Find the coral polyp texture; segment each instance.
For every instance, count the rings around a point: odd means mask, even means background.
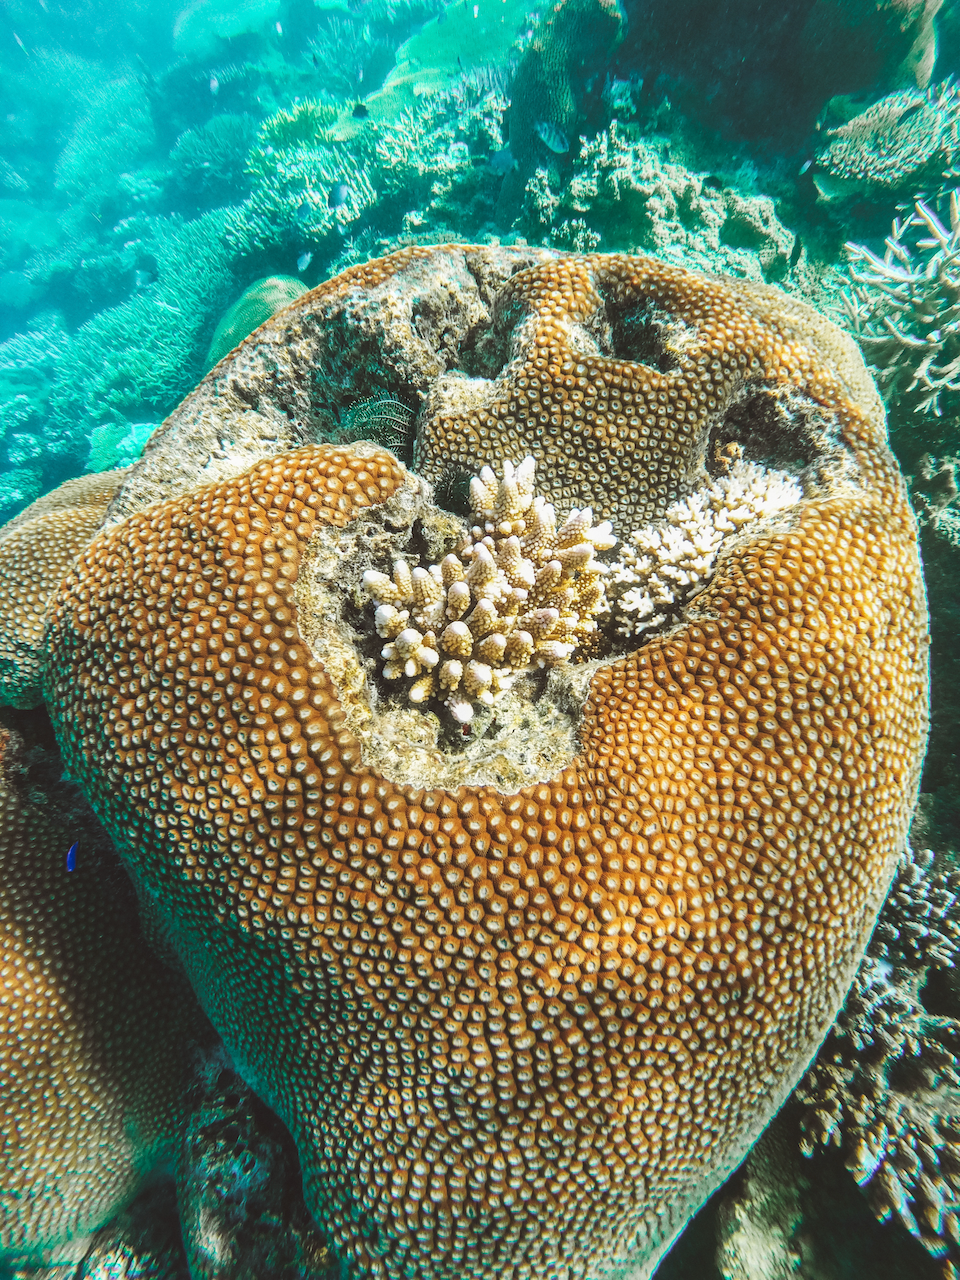
[[[0,733],[0,1184],[0,1254],[6,1263],[76,1262],[85,1250],[87,1236],[128,1202],[144,1175],[175,1146],[188,1037],[198,1031],[200,1016],[183,976],[164,966],[148,947],[138,921],[135,895],[106,838],[79,795],[63,795],[56,752],[28,743],[5,727]],[[67,852],[71,839],[78,843],[73,870],[67,870]]]
[[[81,547],[90,540],[102,523],[107,505],[119,484],[121,472],[113,471],[69,481],[35,502],[0,530],[0,603],[4,607],[0,625],[0,696],[7,705],[32,708],[41,702],[42,643],[45,612],[51,598]]]
[[[925,178],[936,183],[960,150],[958,127],[960,120],[960,95],[950,80],[926,92],[906,90],[886,96],[839,127],[826,132],[828,143],[818,155],[815,182],[821,198],[827,201],[895,191],[910,182],[921,183]]]
[[[465,725],[473,720],[476,700],[492,705],[497,695],[509,688],[517,674],[535,665],[548,668],[566,660],[597,627],[594,615],[607,609],[602,580],[607,569],[596,560],[596,550],[608,550],[615,542],[609,521],[593,527],[591,509],[572,510],[559,530],[553,506],[534,493],[535,461],[529,456],[516,468],[506,460],[500,482],[489,467],[471,481],[470,501],[476,523],[459,546],[438,564],[411,569],[403,559],[393,562],[392,576],[370,569],[363,576],[363,587],[378,606],[375,615],[376,633],[389,641],[380,654],[387,660],[382,672],[387,679],[411,678],[406,695],[416,704],[438,696],[456,720]]]
[[[742,1157],[811,1059],[846,993],[904,845],[926,734],[926,616],[912,514],[886,442],[881,404],[850,341],[815,313],[769,288],[702,276],[647,259],[558,257],[544,251],[452,247],[411,251],[351,271],[299,299],[220,364],[154,437],[51,605],[44,690],[63,752],[144,893],[156,904],[194,987],[244,1078],[284,1121],[299,1148],[307,1203],[342,1263],[358,1276],[436,1280],[581,1280],[607,1272],[648,1277],[677,1231]],[[417,468],[448,484],[479,471],[470,562],[527,573],[517,511],[533,481],[563,519],[574,506],[583,569],[696,493],[721,494],[724,475],[791,498],[757,506],[723,542],[673,624],[637,644],[596,608],[584,660],[524,671],[462,736],[388,678],[364,575],[382,590],[430,583],[465,540],[462,522],[433,498],[429,484],[380,447],[310,441],[360,398],[385,390],[420,408],[411,429]],[[728,485],[731,524],[744,496]]]

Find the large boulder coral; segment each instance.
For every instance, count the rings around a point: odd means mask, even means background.
[[[308,1204],[358,1276],[582,1278],[608,1266],[647,1276],[685,1220],[737,1162],[792,1087],[835,1017],[905,842],[926,729],[926,618],[912,515],[885,440],[880,402],[851,343],[814,312],[765,286],[707,278],[645,258],[564,257],[533,249],[417,249],[353,270],[299,299],[224,360],[156,435],[50,605],[45,690],[68,767],[78,776],[144,894],[156,903],[196,990],[245,1078],[287,1123],[300,1151]],[[362,600],[362,574],[397,557],[438,563],[465,532],[433,499],[425,475],[456,491],[456,473],[531,454],[543,496],[561,513],[590,504],[621,536],[661,526],[672,506],[747,464],[796,491],[791,502],[730,510],[717,564],[673,625],[638,642],[608,625],[582,663],[524,673],[481,735],[391,696],[381,680],[372,608]],[[317,443],[353,401],[387,388],[413,409],[417,474],[377,447]]]
[[[127,1203],[147,1173],[175,1149],[188,1042],[202,1028],[202,1019],[183,974],[163,964],[146,943],[132,886],[117,863],[113,846],[79,794],[60,780],[60,760],[48,736],[24,723],[24,732],[4,726],[0,732],[0,971],[4,977],[0,1019],[0,1259],[21,1264],[75,1261],[88,1250],[87,1237]]]

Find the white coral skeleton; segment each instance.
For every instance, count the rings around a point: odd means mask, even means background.
[[[713,572],[719,554],[725,543],[747,524],[793,506],[803,496],[799,484],[787,474],[750,463],[737,462],[726,476],[720,477],[694,493],[670,505],[662,520],[630,534],[621,547],[621,559],[610,566],[609,586],[617,632],[624,636],[637,636],[679,619],[682,607]]]
[[[535,460],[528,456],[517,466],[504,460],[500,481],[488,466],[470,484],[470,503],[476,523],[458,548],[437,564],[411,569],[404,559],[394,562],[391,575],[369,569],[362,584],[376,607],[374,618],[377,634],[387,641],[381,652],[384,678],[391,681],[408,680],[407,695],[413,703],[441,700],[457,723],[469,725],[479,704],[492,705],[522,671],[564,663],[597,628],[596,617],[607,610],[604,586],[605,567],[595,556],[616,544],[609,521],[594,526],[591,508],[574,509],[558,529],[554,507],[534,492]]]

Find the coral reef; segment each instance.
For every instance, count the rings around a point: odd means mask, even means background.
[[[349,146],[331,139],[331,128],[337,117],[336,110],[308,101],[274,115],[263,124],[246,166],[255,183],[249,199],[228,213],[225,232],[228,244],[239,254],[285,249],[293,260],[299,251],[357,220],[375,201],[376,193],[367,175],[366,155],[356,143]]]
[[[140,885],[149,887],[212,1020],[298,1142],[308,1204],[360,1275],[535,1276],[563,1265],[572,1279],[618,1264],[647,1274],[686,1218],[736,1163],[794,1083],[850,982],[905,838],[925,736],[925,616],[912,516],[884,437],[881,407],[850,342],[818,315],[767,287],[697,276],[649,259],[557,258],[542,251],[468,248],[407,252],[353,271],[297,300],[214,370],[154,439],[113,505],[110,525],[84,551],[53,605],[45,688],[68,769],[78,775]],[[439,529],[422,482],[380,449],[313,444],[277,455],[276,449],[326,424],[312,398],[357,400],[356,346],[398,397],[418,403],[417,456],[439,472],[473,417],[472,461],[532,454],[546,497],[582,506],[601,488],[605,513],[623,529],[711,481],[705,463],[739,445],[746,461],[797,473],[804,495],[774,526],[747,525],[677,626],[628,654],[583,664],[582,686],[526,690],[532,732],[551,707],[574,725],[576,747],[544,776],[514,792],[470,780],[471,745],[448,749],[467,769],[463,785],[399,782],[362,728],[363,656],[354,647],[345,559],[358,545],[389,550],[397,529],[432,563]],[[345,594],[342,616],[307,608],[306,574]],[[312,371],[335,348],[322,390]]]
[[[394,65],[394,44],[379,30],[375,30],[363,15],[347,12],[342,15],[332,15],[310,42],[310,52],[326,91],[341,99],[350,99],[362,94],[367,86],[383,79],[383,72]]]
[[[616,0],[558,0],[542,18],[519,61],[511,90],[508,130],[516,168],[505,175],[497,207],[497,220],[508,227],[519,211],[526,181],[551,150],[543,140],[544,125],[557,132],[567,145],[584,126],[602,87],[601,74],[607,70],[612,50],[621,37],[624,15]]]
[[[788,270],[796,236],[778,221],[772,200],[764,196],[746,196],[727,186],[717,190],[711,175],[694,173],[683,165],[666,159],[670,144],[638,138],[634,129],[613,123],[599,135],[581,141],[579,153],[562,183],[555,182],[547,168],[539,168],[526,186],[524,212],[519,224],[531,238],[546,239],[557,247],[581,252],[613,248],[630,252],[649,252],[684,266],[773,281],[781,279]]]
[[[201,210],[238,200],[246,194],[250,184],[244,168],[248,153],[254,144],[257,133],[257,122],[251,115],[226,113],[215,116],[201,128],[184,132],[171,152],[168,186],[172,199],[186,209]]]
[[[938,185],[942,175],[960,151],[960,92],[948,81],[925,93],[904,91],[886,96],[844,124],[827,132],[828,144],[818,152],[815,182],[821,198],[829,202],[860,196],[890,195],[910,182],[920,184],[926,179]]]
[[[99,215],[106,201],[114,195],[121,174],[152,148],[154,141],[153,123],[143,88],[135,80],[117,80],[104,85],[93,95],[87,112],[76,125],[58,160],[56,168],[56,184],[59,191],[73,199],[73,209],[87,215]]]
[[[79,328],[59,360],[56,380],[51,390],[44,453],[49,471],[58,456],[72,453],[86,461],[89,433],[104,422],[123,423],[125,431],[131,422],[162,418],[179,400],[201,372],[203,355],[214,315],[225,307],[234,286],[224,239],[225,212],[215,210],[187,223],[178,218],[164,219],[155,240],[158,280],[119,306],[102,312]]]
[[[42,484],[42,464],[48,448],[51,454],[57,452],[49,438],[48,406],[59,363],[68,348],[70,339],[57,315],[47,313],[40,316],[26,331],[0,345],[0,434],[6,447],[8,467],[0,473],[0,512],[6,514],[39,496]]]
[[[914,458],[928,449],[942,453],[940,435],[932,433],[931,419],[953,416],[960,405],[960,344],[956,323],[960,301],[960,214],[956,191],[948,198],[949,228],[929,205],[919,200],[911,213],[895,219],[882,260],[863,245],[849,244],[849,285],[843,296],[847,323],[863,350],[891,411],[891,429],[896,433],[905,420],[911,431],[912,440],[898,439]]]
[[[832,1143],[840,1147],[848,1167],[881,1220],[893,1213],[934,1257],[948,1256],[954,1265],[960,1264],[960,1105],[959,1101],[960,1005],[953,973],[960,951],[960,926],[952,909],[960,894],[960,874],[935,868],[930,850],[905,861],[892,890],[863,965],[830,1036],[797,1096],[805,1106],[803,1121],[806,1151]]]
[[[4,996],[0,1018],[0,1173],[4,1193],[0,1203],[0,1249],[9,1261],[68,1262],[87,1252],[86,1236],[124,1205],[158,1157],[172,1150],[176,1133],[187,1038],[199,1030],[199,1013],[183,976],[161,964],[144,941],[133,890],[117,864],[112,845],[75,789],[62,782],[60,757],[49,746],[49,725],[38,740],[3,727],[0,790],[0,945],[4,975]],[[75,869],[68,870],[67,849],[77,843]]]

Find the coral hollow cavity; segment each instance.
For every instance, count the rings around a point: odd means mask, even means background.
[[[881,404],[851,343],[816,313],[767,287],[699,275],[652,260],[457,246],[409,252],[352,270],[298,299],[223,360],[158,433],[48,607],[44,688],[63,753],[140,887],[156,902],[195,990],[245,1079],[284,1119],[299,1149],[308,1204],[353,1275],[394,1280],[583,1280],[601,1275],[646,1277],[685,1221],[738,1162],[804,1070],[838,1011],[904,846],[926,734],[926,615],[912,514],[886,440]],[[387,679],[363,575],[442,563],[466,533],[438,495],[488,464],[498,477],[531,456],[544,500],[613,523],[589,554],[610,558],[612,544],[646,548],[663,583],[671,556],[703,555],[669,622],[638,637],[624,623],[613,580],[589,646],[549,672],[534,667],[504,693],[503,712],[529,741],[563,721],[539,758],[505,764],[509,785],[479,755],[497,727],[477,716],[471,741]],[[348,405],[384,389],[412,407],[412,471],[384,448],[319,441]],[[403,742],[385,748],[370,726],[394,714],[424,725],[422,772],[405,768]],[[670,509],[688,497],[684,526],[670,526]],[[624,589],[648,570],[635,556]],[[737,518],[718,520],[727,493]]]

